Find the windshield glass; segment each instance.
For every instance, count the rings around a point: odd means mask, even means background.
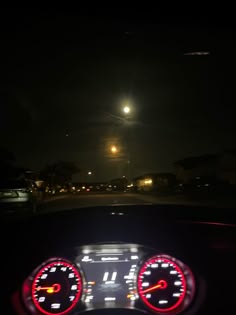
[[[1,13],[1,76],[2,80],[0,100],[1,104],[0,127],[1,131],[0,164],[0,175],[5,179],[0,188],[16,188],[15,182],[8,182],[9,178],[29,180],[35,188],[34,200],[41,211],[48,212],[91,205],[114,204],[174,203],[183,204],[190,203],[223,206],[235,206],[236,187],[235,106],[234,80],[235,72],[235,30],[228,25],[217,25],[204,22],[185,23],[184,17],[180,22],[169,23],[156,17],[148,19],[144,14],[136,18],[104,18],[100,16],[82,16],[75,13],[50,11],[15,12],[4,9]],[[9,203],[9,198],[1,198],[1,207]]]

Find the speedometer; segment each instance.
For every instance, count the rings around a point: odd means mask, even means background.
[[[14,301],[14,306],[20,315],[24,313],[26,308],[30,315],[76,315],[90,310],[107,309],[133,309],[149,313],[157,313],[161,315],[176,315],[186,310],[189,306],[194,307],[199,294],[195,294],[195,278],[189,267],[176,258],[163,254],[157,254],[153,256],[156,251],[133,244],[100,244],[83,247],[79,251],[79,255],[71,262],[63,258],[51,258],[40,265],[27,277],[22,286],[21,295],[18,295],[18,300]],[[20,309],[22,300],[24,308]]]
[[[72,310],[76,305],[81,297],[82,291],[82,278],[80,273],[76,266],[66,261],[62,260],[56,260],[46,264],[40,269],[36,273],[33,279],[32,283],[31,292],[31,296],[33,304],[36,308],[41,313],[48,315],[62,315],[66,314]]]
[[[138,275],[138,292],[141,299],[148,308],[159,313],[178,312],[177,313],[187,307],[191,300],[194,292],[194,281],[190,270],[180,262],[175,259],[168,256],[160,255],[161,256],[156,256],[149,259],[143,264]]]

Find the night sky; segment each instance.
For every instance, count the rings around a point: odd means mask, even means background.
[[[235,31],[228,26],[207,25],[203,23],[187,25],[176,23],[155,23],[155,21],[124,19],[105,20],[100,18],[82,17],[75,14],[31,12],[31,14],[13,12],[9,11],[1,12],[1,50],[0,54],[1,62],[0,128],[1,146],[6,147],[14,152],[19,164],[37,170],[46,164],[59,160],[68,160],[75,161],[85,174],[89,170],[93,171],[94,180],[103,180],[122,175],[126,171],[129,152],[133,176],[154,171],[158,172],[171,171],[173,161],[189,156],[213,153],[235,147],[236,126],[235,121],[235,37]],[[132,109],[132,116],[127,123],[113,116],[122,116],[121,109],[123,102],[128,100]],[[118,158],[111,158],[108,152],[109,145],[115,143],[120,149]],[[184,54],[198,51],[208,51],[210,55],[200,56]]]

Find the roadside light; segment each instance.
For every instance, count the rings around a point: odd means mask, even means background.
[[[132,182],[131,184],[127,185],[127,188],[130,188],[134,186]]]
[[[112,146],[111,147],[111,152],[114,154],[118,152],[116,151],[118,151],[116,146],[114,145]]]
[[[151,185],[153,181],[151,180],[153,179],[145,179],[144,182],[145,185]]]
[[[92,172],[90,171],[89,170],[88,175],[92,175]]]

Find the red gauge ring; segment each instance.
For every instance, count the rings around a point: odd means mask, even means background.
[[[34,278],[32,285],[32,290],[31,294],[33,303],[38,310],[42,313],[48,315],[63,315],[68,313],[75,307],[79,300],[81,296],[82,292],[82,278],[79,272],[76,267],[72,264],[66,261],[57,260],[43,266],[37,273]]]
[[[165,256],[156,256],[147,260],[141,268],[138,277],[138,292],[141,299],[148,308],[156,312],[165,313],[175,311],[181,306],[185,298],[187,291],[187,284],[185,276],[183,271],[175,260]]]

